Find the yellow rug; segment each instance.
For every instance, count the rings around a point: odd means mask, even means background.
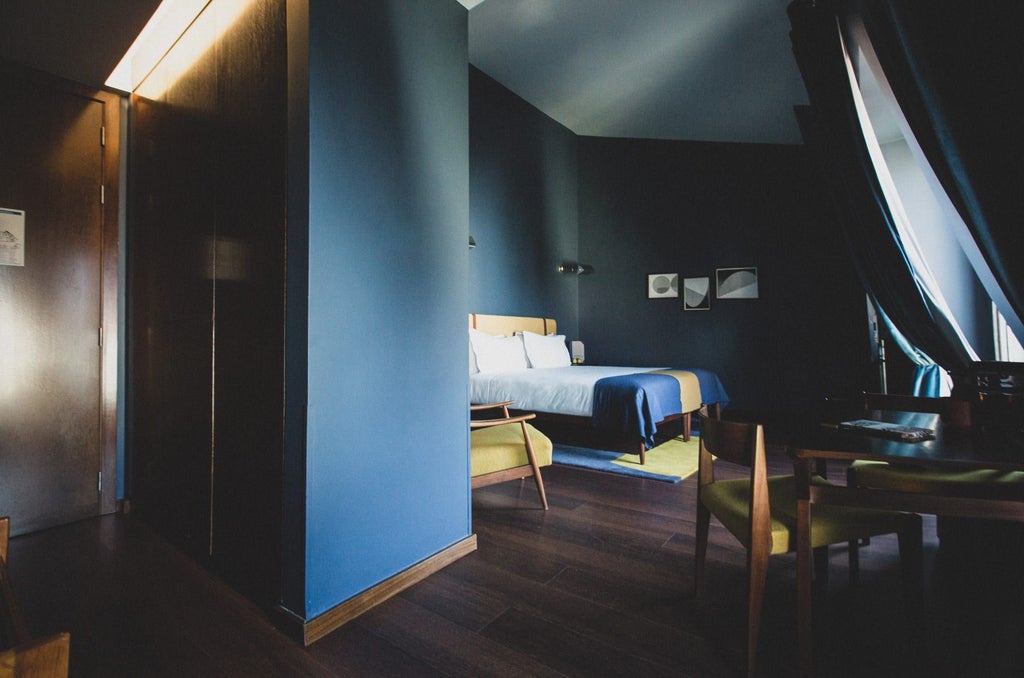
[[[641,470],[656,474],[684,478],[695,473],[698,467],[699,440],[697,436],[691,436],[690,441],[684,442],[681,437],[674,438],[647,451],[645,457],[645,463],[641,466],[639,455],[625,454],[612,462],[627,468]]]
[[[694,434],[688,442],[683,442],[682,437],[672,439],[646,452],[646,464],[640,465],[638,455],[569,446],[556,443],[554,446],[553,463],[676,483],[696,472],[698,464],[699,438]]]

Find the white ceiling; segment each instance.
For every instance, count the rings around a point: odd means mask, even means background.
[[[792,107],[807,100],[790,48],[785,0],[458,0],[469,9],[469,47],[471,63],[557,121],[581,135],[744,142],[801,143]],[[160,0],[0,0],[0,56],[90,85],[101,85],[157,6]]]
[[[806,93],[790,48],[787,0],[459,0],[469,8],[469,62],[554,119],[580,135],[741,142],[802,143],[792,106],[807,103]]]

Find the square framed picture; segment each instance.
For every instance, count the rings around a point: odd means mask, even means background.
[[[684,278],[683,283],[683,311],[691,311],[710,310],[710,277],[699,277],[697,278]]]
[[[737,268],[724,268],[716,269],[716,298],[721,299],[758,299],[758,273],[756,267],[739,267]]]
[[[657,298],[678,298],[679,294],[679,277],[677,273],[648,274],[648,298],[652,299]]]

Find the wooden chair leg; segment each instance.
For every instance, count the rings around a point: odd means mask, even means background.
[[[710,511],[700,502],[697,507],[695,550],[695,560],[693,593],[694,597],[698,596],[701,592],[709,531],[710,515]]]
[[[855,584],[859,582],[859,547],[858,540],[855,539],[848,542],[849,577],[849,581],[851,584]]]
[[[810,506],[808,501],[800,499],[797,504],[797,532],[799,536],[797,546],[797,629],[799,676],[807,677],[813,674],[812,594],[812,552],[809,535],[810,519]]]
[[[922,522],[920,516],[911,514],[906,516],[905,528],[898,533],[901,568],[908,625],[911,630],[913,647],[920,651],[923,643],[924,606],[923,595],[923,561]]]
[[[815,589],[819,591],[827,590],[829,578],[828,557],[828,546],[821,546],[813,549],[814,573],[814,579]]]
[[[544,510],[548,510],[548,504],[539,465],[537,461],[527,426],[524,420],[521,424],[527,456],[534,476],[537,488]]]
[[[542,478],[539,472],[536,472],[534,476],[536,487],[541,499],[544,510],[548,510],[548,503],[546,498],[546,494]]]
[[[846,483],[848,487],[857,487],[856,475],[854,467],[847,467],[846,476]],[[858,540],[850,542],[851,548],[854,546],[868,546],[870,543],[870,537],[864,537]]]
[[[749,577],[747,671],[748,677],[753,678],[756,674],[756,662],[758,647],[760,622],[762,610],[768,564],[770,554],[767,548],[751,548],[748,552],[748,573]]]
[[[683,413],[683,441],[686,442],[690,441],[692,430],[692,417],[690,412]]]

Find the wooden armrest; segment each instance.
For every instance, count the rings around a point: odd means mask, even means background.
[[[507,407],[515,402],[510,400],[508,401],[500,402],[496,403],[480,404],[470,404],[470,411],[477,411],[495,408],[500,408]]]
[[[512,423],[525,422],[535,418],[537,414],[531,413],[519,415],[512,417],[507,417],[496,419],[483,419],[470,421],[470,428],[482,428],[506,424]]]
[[[6,561],[8,553],[10,519],[7,515],[3,517],[0,517],[0,557]]]
[[[8,575],[7,566],[9,527],[9,517],[2,517],[0,521],[0,638],[12,645],[20,645],[29,641],[31,637],[25,620],[15,598],[12,585]]]
[[[29,676],[41,678],[67,678],[69,669],[70,637],[68,633],[61,633],[38,640],[32,640],[25,620],[15,599],[7,570],[7,562],[10,525],[9,517],[0,517],[0,638],[11,647],[0,650],[0,676]]]
[[[510,415],[508,407],[510,405],[515,401],[506,401],[497,403],[477,404],[470,404],[470,413],[486,410],[491,409],[500,409],[503,417],[508,418]]]
[[[42,678],[67,678],[69,669],[70,637],[68,633],[59,633],[41,640],[29,642],[0,652],[0,675],[20,675]]]

